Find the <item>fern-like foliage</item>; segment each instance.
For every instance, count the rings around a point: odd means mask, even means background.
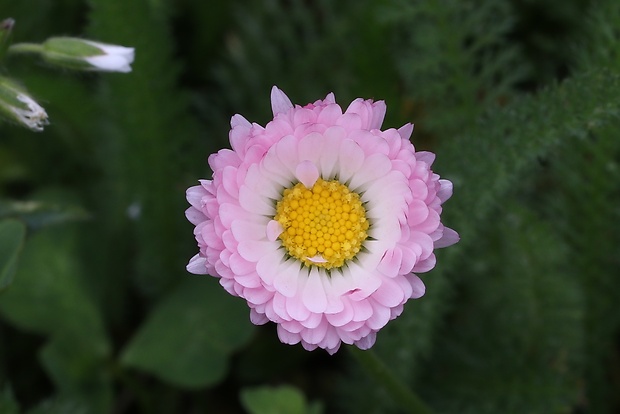
[[[414,111],[415,120],[421,128],[443,135],[457,134],[472,123],[486,105],[504,102],[512,97],[515,84],[528,76],[528,68],[519,45],[508,41],[508,37],[515,25],[515,14],[508,2],[437,0],[421,2],[411,2],[400,0],[390,0],[380,13],[382,19],[396,27],[393,51],[398,57],[396,64],[414,110],[423,109],[422,116]]]
[[[186,157],[182,151],[188,149],[188,143],[196,135],[195,124],[188,118],[188,98],[177,90],[178,67],[171,58],[173,52],[172,39],[167,20],[166,8],[145,0],[127,1],[92,1],[90,34],[95,37],[119,44],[131,45],[137,49],[136,60],[131,74],[106,81],[101,87],[98,98],[107,123],[99,131],[100,146],[99,161],[105,178],[103,186],[97,187],[92,197],[112,221],[103,223],[102,234],[130,243],[132,239],[137,243],[135,268],[105,269],[106,273],[118,274],[119,279],[108,283],[108,289],[127,283],[127,274],[133,274],[142,291],[148,295],[156,295],[183,275],[184,263],[189,253],[188,244],[176,243],[174,249],[169,247],[170,238],[179,241],[184,240],[184,189],[187,185],[182,179],[180,165],[197,165],[201,155]],[[107,246],[118,254],[127,255],[131,245],[120,246]],[[130,25],[118,16],[133,16]]]

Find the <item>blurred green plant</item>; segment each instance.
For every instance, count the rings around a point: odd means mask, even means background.
[[[314,403],[308,404],[303,394],[296,388],[289,386],[281,386],[279,387],[262,387],[248,388],[241,390],[240,396],[243,406],[249,414],[320,414],[324,411],[319,403]]]
[[[332,357],[278,344],[272,326],[252,327],[245,304],[226,295],[213,279],[188,276],[183,267],[195,249],[190,226],[183,218],[185,189],[209,174],[206,155],[227,145],[228,121],[237,111],[260,123],[269,117],[268,92],[273,83],[285,89],[294,102],[305,102],[334,91],[340,102],[361,96],[387,100],[387,127],[415,121],[414,145],[439,153],[434,168],[454,183],[455,194],[445,208],[445,222],[463,237],[457,248],[439,254],[438,267],[425,277],[427,296],[408,304],[403,315],[379,333],[375,353],[403,383],[419,391],[435,412],[506,413],[611,413],[618,410],[619,291],[617,277],[620,240],[614,226],[620,217],[619,178],[620,13],[616,0],[516,1],[292,0],[209,2],[196,1],[37,0],[0,3],[0,15],[17,18],[4,49],[2,77],[19,79],[52,120],[41,135],[3,122],[0,129],[0,285],[8,285],[13,269],[16,277],[0,296],[0,411],[29,413],[320,412],[402,413],[390,395],[341,352]],[[98,77],[90,73],[47,70],[7,51],[10,45],[44,40],[67,32],[137,47],[133,73]]]

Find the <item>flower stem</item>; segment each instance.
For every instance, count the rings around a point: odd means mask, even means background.
[[[385,387],[385,388],[400,405],[410,414],[431,414],[432,412],[428,406],[420,399],[420,397],[407,387],[403,382],[398,380],[389,369],[372,350],[361,350],[353,345],[349,347],[351,353],[364,368],[370,376]]]
[[[40,44],[32,43],[17,43],[12,45],[8,49],[8,53],[42,53],[43,48]]]

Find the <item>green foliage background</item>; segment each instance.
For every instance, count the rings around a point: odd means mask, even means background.
[[[374,352],[438,413],[620,413],[620,281],[620,118],[620,4],[615,0],[339,0],[277,0],[212,2],[196,0],[31,0],[0,3],[0,18],[15,18],[14,41],[41,42],[54,35],[78,36],[137,48],[131,74],[77,74],[46,67],[43,63],[19,56],[6,59],[4,74],[20,80],[46,109],[52,122],[40,135],[7,123],[0,124],[0,413],[398,413],[404,411],[376,381],[364,373],[344,349],[334,356],[279,344],[273,325],[252,327],[244,301],[229,297],[213,278],[188,275],[184,266],[195,250],[191,226],[184,218],[186,188],[210,174],[205,157],[228,144],[228,121],[235,112],[263,125],[270,119],[269,90],[276,83],[295,103],[306,104],[334,91],[342,106],[357,97],[383,99],[388,103],[387,127],[416,122],[415,146],[438,154],[434,170],[454,182],[455,193],[444,209],[444,222],[461,233],[461,243],[438,254],[438,267],[424,276],[427,296],[407,304],[404,314],[379,333]]]

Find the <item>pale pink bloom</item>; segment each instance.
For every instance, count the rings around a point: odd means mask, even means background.
[[[452,182],[442,179],[430,169],[436,155],[429,152],[416,152],[409,139],[414,127],[409,123],[398,129],[380,130],[386,110],[385,102],[357,99],[343,112],[331,93],[324,99],[305,106],[293,105],[285,93],[274,86],[270,95],[274,118],[264,127],[248,121],[240,115],[232,116],[230,136],[232,150],[224,149],[208,158],[214,177],[186,190],[190,206],[185,215],[196,226],[194,232],[200,250],[186,266],[191,273],[215,275],[230,294],[244,298],[251,309],[250,318],[254,324],[277,323],[279,339],[286,344],[301,343],[306,350],[322,348],[334,354],[343,342],[366,350],[374,344],[377,332],[401,313],[407,300],[424,296],[425,286],[416,273],[427,272],[435,266],[434,248],[450,246],[459,240],[458,234],[440,223],[442,204],[452,195]],[[328,203],[331,207],[316,213],[316,228],[296,216],[321,208]],[[327,234],[320,237],[319,250],[301,242],[317,235],[316,229]],[[305,199],[303,193],[318,195]]]

